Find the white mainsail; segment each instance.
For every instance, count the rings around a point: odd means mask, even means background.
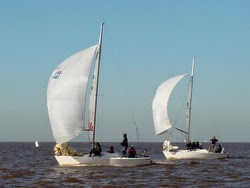
[[[52,74],[49,81],[47,92],[47,103],[49,116],[54,138],[57,143],[63,143],[67,142],[75,137],[84,129],[85,113],[85,103],[86,91],[88,83],[89,75],[96,51],[98,44],[89,48],[79,52],[73,55],[67,59],[56,68]]]
[[[93,77],[93,81],[92,83],[90,97],[89,106],[88,119],[88,123],[89,139],[92,144],[94,144],[94,138],[95,128],[96,115],[97,95],[97,77],[96,72],[98,71],[98,67],[99,67],[98,63],[96,61],[95,65]]]
[[[186,116],[186,141],[187,143],[190,142],[190,132],[191,116],[191,112],[192,98],[193,84],[194,70],[195,62],[193,58],[192,68],[190,80],[189,89],[188,96]]]
[[[98,48],[97,52],[95,65],[94,72],[92,80],[92,83],[90,97],[88,119],[88,123],[89,137],[90,141],[94,147],[95,140],[95,136],[96,120],[97,102],[98,89],[99,73],[100,64],[101,52],[102,37],[103,29],[103,23],[101,24],[100,35],[98,44]]]
[[[152,109],[153,113],[154,126],[156,135],[162,134],[172,127],[168,114],[168,110],[167,107],[169,99],[170,96],[172,91],[181,79],[188,75],[189,74],[181,74],[183,75],[176,76],[167,80],[160,85],[157,90],[154,98],[153,101]]]

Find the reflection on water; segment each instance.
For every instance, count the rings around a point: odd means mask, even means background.
[[[250,177],[250,143],[222,143],[229,153],[230,157],[226,159],[214,160],[166,160],[161,151],[162,143],[140,143],[140,148],[147,148],[148,154],[152,157],[154,164],[149,166],[137,167],[88,167],[84,166],[72,167],[59,167],[53,156],[53,147],[54,143],[39,143],[40,147],[35,147],[34,143],[15,143],[0,143],[0,187],[16,187],[20,186],[27,187],[56,187],[60,186],[69,187],[156,187],[249,187]],[[113,145],[119,147],[119,143],[104,143],[104,148]],[[81,143],[73,143],[72,146],[78,148],[85,148]],[[204,147],[208,147],[208,143],[204,143]]]

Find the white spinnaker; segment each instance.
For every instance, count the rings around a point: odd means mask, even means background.
[[[169,79],[164,82],[159,86],[157,90],[154,98],[153,101],[152,109],[153,113],[154,126],[156,135],[162,134],[163,133],[167,131],[168,129],[172,127],[168,114],[168,110],[167,107],[170,95],[171,95],[171,93],[175,87],[181,79],[188,75],[189,74],[181,74],[183,75],[176,76]]]
[[[89,75],[95,54],[98,44],[89,48],[79,52],[73,55],[67,59],[57,67],[54,71],[51,76],[48,84],[47,95],[47,104],[49,116],[54,138],[57,143],[62,143],[67,142],[75,137],[84,129],[85,113],[85,100],[87,87],[88,83]]]

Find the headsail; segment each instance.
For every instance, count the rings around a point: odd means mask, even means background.
[[[188,75],[189,74],[184,74],[182,75],[176,76],[167,80],[160,85],[157,90],[154,98],[152,107],[153,113],[154,126],[156,135],[157,135],[161,134],[165,132],[170,128],[172,127],[168,114],[168,108],[167,110],[168,101],[172,91],[181,79]]]
[[[47,95],[47,104],[48,110],[51,126],[56,143],[62,143],[67,142],[72,139],[76,136],[84,129],[85,113],[85,103],[86,91],[88,83],[89,75],[91,67],[95,54],[98,44],[89,48],[79,52],[73,55],[67,59],[57,67],[54,71],[51,76],[48,84]]]

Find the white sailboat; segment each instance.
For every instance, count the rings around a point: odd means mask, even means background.
[[[103,23],[101,23],[100,36],[98,44],[77,53],[73,55],[60,64],[53,72],[48,83],[47,96],[47,102],[49,117],[54,138],[57,144],[54,149],[55,151],[55,157],[60,165],[103,165],[126,166],[131,166],[146,165],[151,163],[150,157],[132,158],[121,157],[120,153],[116,153],[102,152],[100,156],[93,156],[89,157],[89,153],[83,154],[69,148],[67,142],[78,136],[81,131],[89,131],[89,138],[93,148],[96,141],[95,137],[97,109],[97,97],[98,91],[99,71],[101,54]],[[86,119],[85,118],[85,108],[86,104],[89,79],[92,64],[94,64],[94,71],[92,80],[92,84],[89,101],[88,120],[88,127],[85,126]]]
[[[154,126],[156,135],[158,135],[169,132],[170,129],[173,128],[168,113],[168,104],[169,98],[173,90],[180,80],[189,75],[190,74],[181,74],[183,75],[176,76],[167,80],[160,85],[157,90],[155,96],[153,100],[152,108],[153,112]],[[167,159],[207,159],[224,158],[228,156],[228,154],[224,152],[223,148],[221,153],[210,152],[206,149],[198,149],[200,148],[190,150],[186,149],[181,149],[177,146],[171,146],[170,140],[166,140],[163,145],[163,153]],[[194,61],[193,59],[192,69],[190,77],[189,92],[187,105],[186,118],[186,131],[176,129],[183,132],[186,134],[185,142],[190,142],[190,131],[191,115],[192,93],[193,88],[194,66]]]
[[[36,148],[37,147],[39,147],[39,144],[37,140],[35,143]]]

